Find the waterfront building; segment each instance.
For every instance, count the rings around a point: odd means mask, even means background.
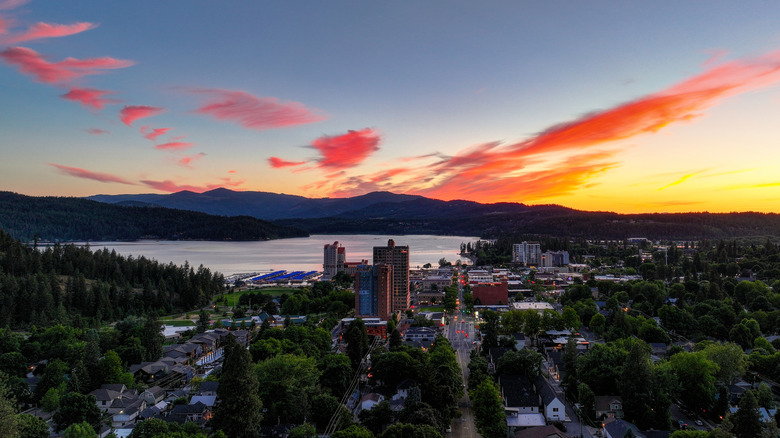
[[[343,272],[345,268],[346,256],[345,248],[338,243],[336,240],[333,244],[328,244],[324,245],[324,250],[323,273],[322,280],[329,280],[339,272]]]
[[[393,292],[392,299],[392,311],[402,311],[408,309],[410,305],[409,278],[409,268],[410,252],[408,246],[396,246],[394,240],[390,239],[387,246],[378,246],[373,248],[373,261],[374,265],[384,264],[392,266],[392,288]]]

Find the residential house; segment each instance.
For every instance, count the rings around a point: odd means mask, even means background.
[[[384,396],[380,394],[376,393],[368,393],[362,398],[361,403],[361,410],[370,410],[384,400]]]
[[[563,402],[563,394],[557,393],[547,381],[544,377],[540,376],[536,379],[535,385],[541,399],[545,417],[549,421],[558,421],[563,422],[566,418],[565,406]]]
[[[196,402],[195,404],[179,405],[174,406],[170,414],[170,419],[175,422],[182,424],[189,422],[193,422],[202,425],[212,418],[212,413],[209,407],[201,402]]]
[[[154,405],[160,402],[165,398],[166,392],[164,389],[158,386],[154,386],[141,393],[140,397],[145,401],[147,405]]]
[[[515,333],[511,336],[513,336],[515,344],[515,348],[519,351],[523,349],[528,343],[526,339],[526,337],[524,333]]]
[[[622,399],[618,396],[606,396],[595,396],[595,408],[596,418],[613,419],[619,419],[623,418],[623,412]]]
[[[506,408],[521,414],[536,414],[540,413],[540,400],[533,385],[527,377],[520,375],[505,375],[499,377],[499,383],[502,399]]]
[[[122,394],[128,391],[124,384],[104,384],[98,389],[94,390],[89,394],[95,396],[97,407],[103,411],[107,411],[110,407],[113,401],[119,398],[121,398]]]
[[[514,438],[569,438],[570,436],[561,431],[552,425],[546,425],[539,427],[534,427],[521,430],[514,434]]]
[[[605,423],[604,429],[605,437],[608,438],[624,438],[627,434],[630,429],[634,437],[639,438],[646,438],[646,435],[643,433],[633,424],[621,419],[617,419],[613,421]]]
[[[218,381],[205,381],[200,384],[199,391],[200,395],[209,396],[216,396],[219,383]]]
[[[129,367],[129,370],[133,375],[135,379],[146,383],[150,383],[160,379],[167,375],[171,367],[175,365],[175,361],[167,359],[150,362],[143,362],[140,364],[134,364]]]
[[[397,385],[397,392],[393,395],[392,400],[405,400],[408,396],[408,392],[411,387],[417,386],[417,382],[413,379],[405,379]]]
[[[200,395],[202,396],[193,396],[190,400],[190,404],[195,404],[199,402],[204,404],[205,405],[210,408],[214,407],[216,403],[216,396],[204,396]]]

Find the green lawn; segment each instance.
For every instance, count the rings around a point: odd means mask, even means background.
[[[414,309],[420,312],[443,312],[445,307],[441,306],[437,306],[433,307],[427,306],[429,307],[421,307]]]
[[[194,326],[196,322],[189,320],[160,320],[160,323],[171,326],[178,327]]]
[[[255,294],[259,292],[265,295],[279,296],[284,295],[292,294],[298,289],[282,287],[269,287],[271,288],[256,289],[240,291],[217,296],[215,299],[224,297],[227,301],[227,306],[232,306],[237,305],[240,296],[249,293]]]

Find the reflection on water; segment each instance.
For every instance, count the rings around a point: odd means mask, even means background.
[[[202,265],[214,271],[229,275],[236,273],[269,271],[280,269],[292,270],[321,271],[323,259],[323,246],[338,241],[346,248],[347,261],[358,261],[365,259],[371,262],[374,246],[385,246],[388,239],[393,239],[397,245],[409,245],[411,255],[410,265],[414,267],[429,263],[436,265],[441,257],[453,262],[459,259],[458,253],[462,242],[476,241],[478,237],[419,235],[397,236],[367,235],[314,235],[307,238],[299,238],[264,241],[240,242],[183,241],[92,242],[88,243],[92,249],[112,248],[122,255],[143,256],[166,264],[170,262],[179,265],[187,261],[194,267]]]

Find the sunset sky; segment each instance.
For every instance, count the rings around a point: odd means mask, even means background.
[[[0,0],[0,189],[29,195],[86,196],[95,194],[201,192],[219,187],[320,197],[344,197],[382,190],[453,200],[557,204],[579,209],[623,212],[742,211],[780,212],[780,7],[774,2],[476,1],[131,1],[125,2]]]

